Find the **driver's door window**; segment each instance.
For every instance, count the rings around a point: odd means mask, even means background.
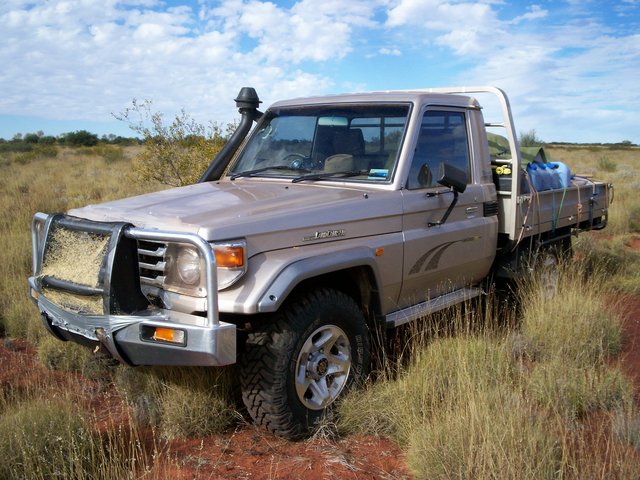
[[[406,187],[411,190],[436,186],[441,173],[441,164],[446,163],[452,165],[466,173],[468,184],[470,180],[470,171],[469,152],[465,116],[463,112],[430,110],[424,114]]]

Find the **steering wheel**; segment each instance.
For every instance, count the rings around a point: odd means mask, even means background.
[[[293,169],[304,169],[304,164],[307,159],[305,155],[298,153],[290,153],[283,158],[283,162],[288,165]]]

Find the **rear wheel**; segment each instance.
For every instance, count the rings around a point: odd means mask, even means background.
[[[544,246],[539,249],[537,256],[536,263],[540,276],[540,284],[543,294],[547,298],[553,298],[558,290],[559,274],[562,262],[566,261],[572,256],[571,238],[568,237],[558,241]]]
[[[341,292],[330,289],[323,289],[305,294],[285,306],[269,320],[249,334],[240,366],[242,393],[243,401],[255,422],[265,427],[274,433],[287,438],[299,438],[310,433],[323,417],[331,414],[336,401],[354,384],[362,382],[368,373],[370,360],[370,348],[368,331],[362,313],[353,299]]]

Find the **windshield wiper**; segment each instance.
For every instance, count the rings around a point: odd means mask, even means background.
[[[369,170],[349,170],[347,171],[322,172],[305,175],[300,176],[293,179],[291,183],[298,183],[304,181],[313,181],[334,178],[332,177],[337,177],[344,178],[369,174]]]
[[[290,166],[282,165],[278,165],[274,166],[270,166],[236,173],[231,176],[229,180],[234,180],[241,177],[250,177],[257,174],[270,170],[289,170],[293,171],[309,173],[311,171],[306,169],[294,168]]]

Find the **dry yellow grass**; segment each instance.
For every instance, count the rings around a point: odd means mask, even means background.
[[[634,478],[640,475],[638,467],[619,455],[610,463],[603,463],[601,453],[582,437],[575,424],[567,426],[566,419],[545,407],[557,403],[553,398],[566,390],[575,391],[581,402],[590,392],[589,385],[595,383],[585,369],[585,382],[572,383],[573,379],[555,375],[550,367],[537,383],[533,382],[529,362],[543,362],[527,357],[522,345],[533,345],[536,350],[552,343],[541,334],[542,327],[532,320],[533,335],[519,345],[514,345],[511,335],[497,336],[491,330],[478,335],[471,331],[453,338],[429,338],[428,351],[416,351],[410,366],[399,373],[397,381],[385,380],[345,401],[345,409],[351,408],[351,424],[343,424],[344,430],[365,431],[394,436],[406,446],[413,471],[420,478],[467,476],[477,478],[595,478],[594,472],[602,477]],[[57,157],[32,160],[28,163],[3,162],[0,167],[0,202],[10,214],[0,218],[0,227],[4,233],[0,240],[0,321],[10,335],[28,337],[35,340],[45,332],[26,296],[25,280],[31,269],[29,224],[35,211],[54,212],[158,189],[158,185],[140,185],[129,181],[131,150],[126,150],[123,160],[107,160],[94,150],[61,149]],[[640,150],[585,149],[552,147],[551,156],[570,165],[573,171],[615,183],[616,198],[611,211],[610,233],[626,233],[630,231],[629,213],[640,206],[637,196]],[[200,390],[180,384],[172,404],[157,405],[158,412],[180,412],[196,398],[190,394]],[[13,419],[23,409],[11,402],[3,414],[4,423],[11,431]],[[131,467],[101,478],[123,478],[135,468],[117,461],[112,468]],[[603,395],[583,405],[614,405],[609,396]],[[533,316],[542,315],[565,310],[544,304]],[[584,300],[579,287],[571,304],[579,311]],[[620,399],[627,395],[623,380],[619,382],[613,373]],[[562,329],[568,343],[579,337],[576,333]],[[593,354],[599,370],[607,355]],[[609,445],[616,441],[608,431],[600,434]],[[616,344],[606,334],[597,345]],[[470,314],[460,310],[458,320],[465,324]],[[569,312],[553,321],[574,321]],[[602,306],[591,298],[604,292],[589,292],[591,304]],[[633,414],[625,425],[637,424],[637,415]],[[139,453],[126,451],[127,458],[141,458]],[[114,429],[109,433],[114,439],[121,438]],[[598,321],[604,318],[596,311],[592,317]],[[566,363],[566,347],[559,354]],[[202,422],[200,417],[194,416],[196,427]],[[183,435],[185,431],[169,429],[177,435]],[[596,334],[610,329],[595,328]],[[99,444],[98,456],[102,458],[102,448]]]

